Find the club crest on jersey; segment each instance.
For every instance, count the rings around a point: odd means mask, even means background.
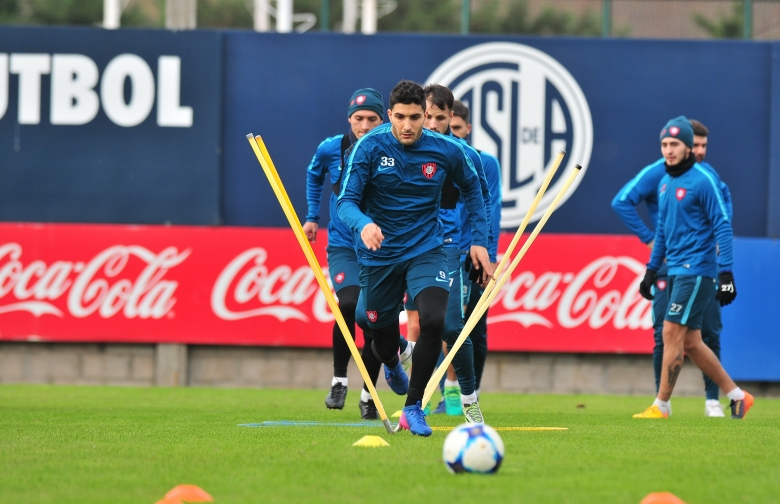
[[[356,97],[355,101],[357,105],[361,105],[365,102],[366,98],[366,96],[364,95],[358,95],[360,96]]]
[[[340,284],[344,281],[345,277],[345,273],[344,272],[340,272],[334,277],[334,281],[338,284]]]
[[[669,129],[669,134],[672,136],[676,136],[678,135],[680,131],[679,127],[673,126],[672,125]]]
[[[667,285],[667,282],[663,280],[658,280],[656,283],[656,287],[660,290],[662,291],[666,289]]]
[[[436,171],[437,168],[436,163],[430,162],[431,163],[426,163],[422,164],[422,172],[425,177],[429,179],[430,179],[435,175]]]
[[[664,182],[661,187],[660,190],[660,194],[665,194],[667,187],[667,186]]]
[[[367,310],[366,313],[368,320],[373,323],[377,322],[378,318],[377,311],[373,310]]]
[[[680,201],[686,196],[687,190],[683,188],[678,188],[675,193],[677,199]]]

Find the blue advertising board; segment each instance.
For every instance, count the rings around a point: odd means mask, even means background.
[[[402,79],[446,84],[474,110],[472,144],[498,156],[502,162],[504,198],[502,226],[509,230],[519,223],[557,149],[568,150],[567,169],[580,162],[585,168],[581,181],[545,229],[552,232],[622,234],[628,232],[609,206],[618,189],[642,168],[660,158],[658,135],[668,119],[683,114],[700,120],[710,128],[708,160],[730,186],[735,205],[734,230],[739,236],[766,236],[768,225],[772,78],[772,43],[686,42],[625,40],[387,35],[366,37],[330,34],[287,35],[234,32],[226,34],[223,215],[226,224],[285,226],[282,212],[268,206],[273,196],[254,162],[244,136],[250,132],[263,135],[300,216],[306,214],[305,170],[320,140],[347,131],[347,101],[356,88],[375,87],[387,100],[391,88]]]
[[[218,32],[173,32],[158,30],[116,30],[60,28],[5,28],[0,29],[0,220],[13,221],[218,224],[220,191],[222,34]]]

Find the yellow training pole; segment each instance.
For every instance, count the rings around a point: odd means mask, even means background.
[[[485,301],[475,309],[452,348],[441,364],[436,370],[427,384],[422,403],[423,409],[429,401],[456,353],[475,326],[478,321],[506,282],[536,238],[554,210],[581,170],[581,165],[576,165],[577,169],[572,172],[531,234],[504,274],[500,278],[493,290]]]
[[[248,134],[247,138],[263,170],[269,181],[274,192],[313,271],[320,287],[348,345],[354,359],[376,406],[385,427],[389,433],[395,433],[393,428],[370,378],[360,355],[341,313],[337,302],[307,239],[290,200],[261,137]]]
[[[478,309],[493,289],[497,280],[515,248],[546,191],[552,179],[560,165],[566,152],[565,150],[560,150],[551,168],[548,172],[533,201],[512,240],[497,267],[494,275],[495,279],[491,278],[488,284],[485,288],[475,308]]]

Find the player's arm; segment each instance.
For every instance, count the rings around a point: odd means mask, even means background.
[[[649,244],[654,240],[655,234],[645,223],[639,215],[636,208],[639,203],[647,199],[658,191],[657,179],[653,177],[648,176],[650,170],[643,170],[620,190],[613,199],[611,205],[620,218],[633,234],[634,234],[644,243]]]
[[[378,226],[366,215],[361,211],[359,206],[370,177],[371,158],[369,150],[363,146],[361,142],[357,142],[348,158],[343,179],[341,192],[338,198],[337,207],[338,215],[347,226],[359,233],[364,244],[370,251],[379,249],[384,238]]]
[[[472,239],[471,256],[474,267],[483,269],[486,277],[493,277],[493,270],[487,250],[488,242],[488,227],[485,202],[482,193],[482,185],[475,166],[461,145],[454,143],[450,143],[456,150],[448,158],[452,161],[448,172],[461,190],[472,225]]]
[[[321,199],[323,186],[327,175],[328,169],[327,163],[323,159],[324,141],[318,147],[307,169],[306,195],[307,199],[307,210],[306,221],[303,226],[304,232],[310,242],[315,242],[318,229]]]
[[[653,245],[650,260],[647,266],[648,270],[657,271],[660,269],[666,256],[666,246],[664,226],[665,217],[665,207],[661,204],[659,196],[659,204],[658,221],[656,225],[656,229],[653,240]]]
[[[733,266],[733,232],[730,215],[719,182],[712,174],[704,173],[706,179],[700,183],[700,200],[709,220],[712,224],[719,252],[718,258],[719,266],[721,271],[731,271]]]
[[[488,237],[488,243],[487,247],[489,256],[489,251],[493,243],[498,237],[494,235],[491,225],[491,194],[487,180],[481,156],[476,150],[466,144],[464,147],[475,168],[479,179],[486,219],[486,229]],[[490,262],[494,262],[495,254]]]
[[[490,203],[490,221],[491,239],[489,243],[488,251],[491,262],[497,263],[497,256],[498,244],[500,236],[500,227],[502,203],[502,192],[500,170],[497,159],[490,156],[483,157],[483,166],[491,198]]]

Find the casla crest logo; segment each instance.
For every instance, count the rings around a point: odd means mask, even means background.
[[[425,163],[423,164],[422,165],[422,172],[425,177],[429,179],[430,179],[435,175],[436,171],[436,163]]]
[[[438,66],[425,82],[442,84],[450,88],[455,96],[471,109],[472,125],[471,142],[474,147],[496,156],[501,164],[503,201],[501,228],[516,227],[521,223],[559,150],[567,150],[565,162],[537,208],[532,220],[540,219],[578,162],[585,174],[591,156],[593,137],[592,119],[587,101],[577,82],[561,64],[545,53],[525,45],[505,42],[491,42],[473,46],[454,55]],[[575,191],[583,177],[577,177],[561,203]]]

